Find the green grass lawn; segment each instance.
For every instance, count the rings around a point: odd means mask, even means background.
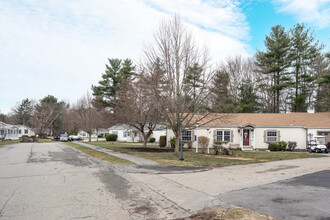
[[[155,144],[148,146],[146,150],[140,145],[133,145],[125,143],[120,143],[116,142],[112,143],[104,141],[98,142],[92,142],[91,144],[112,150],[137,156],[155,161],[163,165],[188,166],[224,166],[241,164],[245,164],[265,162],[281,160],[295,159],[302,158],[307,158],[324,157],[324,155],[314,154],[310,154],[303,152],[257,152],[231,151],[232,156],[226,156],[214,155],[214,151],[210,150],[211,155],[199,153],[197,154],[195,153],[195,149],[184,149],[183,156],[185,161],[180,161],[178,156],[175,156],[172,149],[161,149]]]
[[[73,143],[69,142],[64,143],[67,145],[83,152],[99,159],[102,160],[106,161],[112,164],[135,164],[131,162],[130,161],[113,156],[90,148]]]
[[[0,139],[0,146],[11,144],[19,143],[19,140],[7,140],[1,141]]]

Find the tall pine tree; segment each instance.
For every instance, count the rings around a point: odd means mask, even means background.
[[[222,113],[234,113],[239,111],[239,103],[237,103],[234,99],[234,97],[230,94],[229,87],[230,78],[228,73],[226,72],[221,71],[217,71],[213,79],[212,84],[213,84],[211,90],[212,96],[211,94],[212,100],[212,108],[208,110],[213,112]]]
[[[102,101],[105,106],[109,107],[113,107],[117,98],[117,93],[120,87],[125,80],[130,80],[135,73],[135,67],[130,59],[124,59],[126,60],[118,59],[108,59],[110,65],[106,64],[106,68],[105,73],[102,74],[102,80],[99,81],[97,86],[92,85],[93,95],[97,97],[96,101],[97,100]]]
[[[316,75],[317,80],[316,87],[316,91],[315,110],[318,112],[329,112],[330,110],[330,53],[326,55],[319,54],[321,55],[318,55],[315,61],[312,66],[312,68]]]
[[[291,111],[296,112],[306,112],[308,107],[311,103],[311,97],[313,94],[313,90],[315,81],[315,77],[314,73],[310,68],[323,46],[318,46],[318,42],[314,40],[313,32],[310,32],[310,28],[307,28],[305,24],[296,24],[290,31],[290,38],[291,46],[290,53],[292,72],[291,71],[292,82],[291,107]]]
[[[29,126],[31,125],[30,120],[32,116],[33,110],[33,101],[26,98],[27,99],[23,99],[21,103],[14,109],[14,116],[17,124]]]
[[[288,87],[289,78],[287,74],[287,69],[289,65],[288,53],[290,48],[290,40],[289,36],[284,27],[280,25],[277,25],[273,27],[272,26],[270,35],[266,37],[264,42],[266,47],[266,51],[264,52],[258,51],[256,55],[256,61],[257,65],[261,67],[264,71],[263,73],[271,76],[272,83],[271,90],[273,94],[272,112],[276,113],[280,113],[281,99],[281,91]]]
[[[244,80],[239,88],[239,92],[240,108],[239,112],[244,113],[253,113],[258,112],[260,107],[260,103],[258,101],[259,99],[256,91],[253,85],[253,83],[251,79],[246,79],[248,80]]]

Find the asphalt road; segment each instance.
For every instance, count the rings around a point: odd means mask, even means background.
[[[167,218],[171,219],[186,216],[190,213],[163,196],[147,187],[142,183],[134,182],[124,173],[119,171],[107,163],[98,160],[60,143],[28,143],[24,144],[17,144],[0,147],[0,219],[152,219]]]
[[[311,219],[321,220],[330,219],[330,170],[326,170],[314,173],[287,180],[261,186],[234,191],[218,196],[221,200],[243,207],[274,217],[281,219],[306,219],[313,220]]]
[[[228,206],[229,203],[282,219],[330,219],[330,157],[309,159],[292,160],[209,169],[201,168],[179,168],[151,165],[147,166],[113,165],[98,160],[61,143],[26,143],[0,147],[0,219],[172,219],[186,217],[207,207],[216,206]]]

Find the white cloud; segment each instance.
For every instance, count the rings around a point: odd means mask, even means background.
[[[278,7],[278,11],[296,15],[301,22],[307,22],[316,26],[319,28],[326,28],[330,27],[330,0],[274,0],[275,5]]]
[[[219,58],[235,54],[246,54],[246,45],[240,41],[247,38],[248,27],[244,16],[239,10],[236,3],[228,0],[220,5],[213,2],[197,1],[153,1],[123,0],[119,1],[97,0],[46,1],[40,0],[10,1],[0,0],[0,24],[2,29],[0,33],[0,112],[8,112],[9,108],[25,98],[40,99],[49,94],[53,95],[61,99],[73,102],[100,80],[107,58],[131,58],[137,62],[143,54],[143,46],[152,42],[152,33],[162,19],[171,16],[177,11],[185,22],[189,22],[192,26],[197,38],[202,45],[205,41],[210,47],[212,55]]]

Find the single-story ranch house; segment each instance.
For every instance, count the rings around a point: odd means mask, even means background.
[[[138,130],[132,126],[127,124],[118,124],[109,128],[109,134],[117,134],[117,141],[136,142],[142,142],[143,138],[139,130]],[[150,138],[155,138],[155,142],[159,142],[160,135],[161,136],[166,136],[166,126],[161,124],[157,124]],[[145,132],[149,132],[147,128]]]
[[[35,135],[35,132],[30,128],[26,126],[22,125],[15,125],[7,124],[3,122],[0,121],[0,139],[2,138],[6,139],[17,140],[24,135],[26,135],[30,137]]]
[[[293,141],[297,142],[297,149],[306,149],[308,136],[322,135],[326,137],[326,143],[330,142],[330,112],[324,113],[249,113],[217,114],[217,119],[207,123],[208,117],[199,120],[200,116],[196,115],[192,121],[199,121],[192,129],[187,129],[182,132],[182,137],[184,142],[191,141],[195,141],[194,146],[196,146],[196,140],[201,136],[209,137],[210,141],[209,147],[212,147],[214,140],[225,142],[224,146],[234,148],[241,148],[242,150],[267,149],[269,143],[283,141]],[[171,129],[167,129],[167,143],[169,147],[170,138],[175,136]]]

